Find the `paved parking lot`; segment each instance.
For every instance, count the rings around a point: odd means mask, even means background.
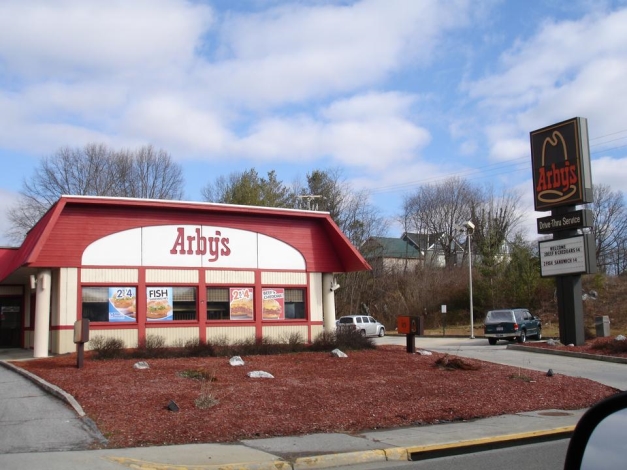
[[[0,365],[0,454],[54,451],[63,450],[80,450],[87,449],[96,441],[103,438],[88,418],[82,418],[77,415],[76,411],[57,398],[49,394],[26,378],[15,372]]]

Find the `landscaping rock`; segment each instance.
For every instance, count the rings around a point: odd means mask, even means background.
[[[333,349],[335,350],[331,351],[331,355],[335,357],[345,358],[348,357],[345,353],[338,349]]]
[[[252,371],[247,373],[247,376],[251,378],[266,378],[273,379],[274,377],[273,375],[264,371]]]
[[[232,356],[229,361],[231,366],[242,366],[245,364],[243,360],[240,356]]]
[[[142,370],[144,369],[148,369],[150,368],[147,362],[141,361],[136,363],[135,363],[133,367],[136,369]]]

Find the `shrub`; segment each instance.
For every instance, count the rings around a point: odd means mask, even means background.
[[[226,356],[230,355],[231,350],[231,346],[227,337],[223,335],[224,336],[217,336],[214,338],[207,339],[207,345],[211,347],[214,351],[216,356]]]
[[[323,331],[316,337],[310,347],[311,351],[330,351],[337,348],[337,339],[335,333],[327,331]]]
[[[124,355],[125,344],[123,340],[118,338],[106,338],[103,336],[96,336],[89,341],[90,347],[95,353],[94,359],[111,359],[123,357]]]
[[[219,400],[214,396],[211,384],[212,380],[203,380],[201,384],[201,389],[199,397],[195,401],[195,406],[199,409],[207,409],[212,407],[218,404]]]
[[[207,342],[201,342],[198,338],[194,338],[184,342],[181,348],[182,350],[182,355],[188,357],[214,357],[217,355],[214,347],[211,343]]]
[[[461,358],[457,357],[450,357],[447,353],[445,355],[439,358],[435,362],[435,366],[442,369],[449,370],[479,370],[480,366],[467,361]]]
[[[357,330],[345,330],[333,332],[324,331],[315,338],[310,348],[313,351],[330,351],[334,349],[351,350],[376,349],[376,345],[372,339],[362,336]]]
[[[591,349],[598,350],[605,352],[609,354],[616,354],[627,353],[627,341],[618,341],[614,339],[607,339],[594,342],[591,346]]]
[[[210,372],[203,368],[197,369],[187,369],[178,373],[182,377],[191,379],[208,381],[212,382],[216,381],[214,373]]]
[[[166,346],[166,341],[164,337],[156,335],[147,335],[145,339],[133,353],[131,353],[131,356],[137,358],[149,358],[172,357],[176,355],[176,352]]]
[[[305,350],[305,343],[303,338],[301,334],[297,332],[293,332],[283,337],[282,336],[282,341],[286,346],[287,352],[299,352]]]
[[[253,337],[250,338],[239,340],[229,347],[229,355],[237,355],[241,356],[252,355],[267,355],[278,354],[286,352],[287,348],[285,344],[275,342],[268,338],[262,338],[260,341]]]
[[[361,333],[356,330],[349,329],[342,331],[336,331],[337,346],[336,347],[342,350],[353,350],[376,349],[376,346],[372,338],[369,338],[361,335]]]

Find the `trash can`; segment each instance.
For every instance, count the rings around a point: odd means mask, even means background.
[[[596,337],[606,337],[610,336],[610,323],[609,316],[595,316]]]

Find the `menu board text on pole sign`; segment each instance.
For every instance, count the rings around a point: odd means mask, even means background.
[[[585,273],[587,270],[585,242],[584,236],[578,236],[570,238],[539,242],[541,269],[541,274],[543,277],[560,275]]]

